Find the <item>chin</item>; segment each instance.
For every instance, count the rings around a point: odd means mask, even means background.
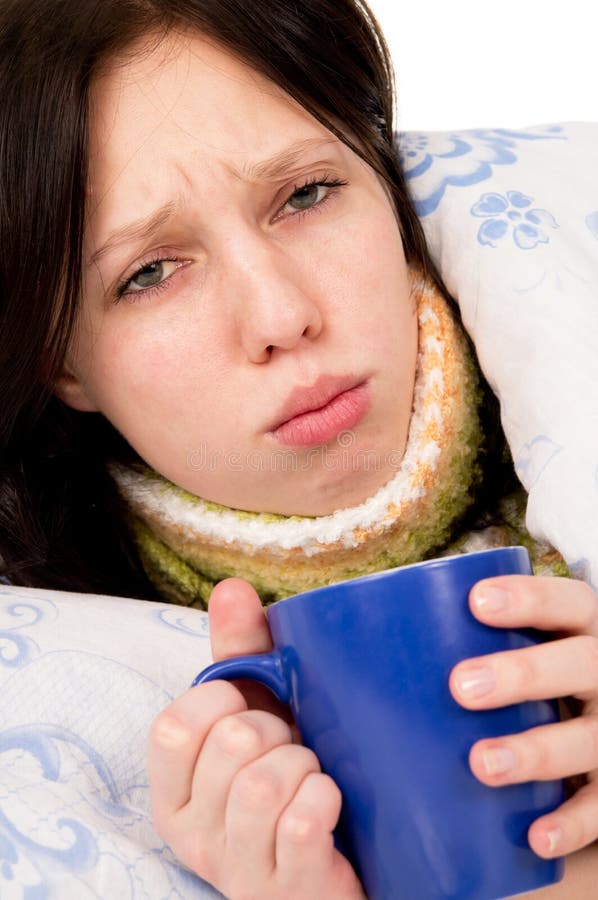
[[[293,493],[270,491],[277,499],[277,504],[270,504],[269,512],[287,516],[297,515],[302,516],[320,516],[329,515],[340,509],[355,507],[364,502],[392,479],[396,473],[396,469],[380,469],[350,468],[340,473],[340,477],[330,479],[331,471],[314,473],[313,479],[309,479],[301,485]]]

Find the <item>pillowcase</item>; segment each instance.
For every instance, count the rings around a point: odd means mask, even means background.
[[[0,585],[0,872],[0,898],[115,898],[119,900],[217,900],[222,895],[183,867],[152,828],[146,768],[147,737],[152,719],[173,699],[187,689],[194,675],[211,662],[207,614],[197,610],[138,600]]]
[[[500,400],[502,422],[518,475],[528,493],[527,526],[533,537],[547,541],[562,553],[574,575],[598,586],[598,164],[598,123],[559,123],[519,129],[477,129],[453,132],[401,133],[398,140],[407,182],[434,259],[446,285],[459,304],[465,327],[475,343],[482,370]]]

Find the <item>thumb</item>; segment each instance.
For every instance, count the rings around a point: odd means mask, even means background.
[[[208,607],[210,619],[210,629],[213,659],[217,661],[240,655],[269,652],[273,646],[267,620],[258,594],[248,582],[238,578],[229,578],[216,585],[211,594]],[[262,685],[250,680],[242,680],[235,683],[244,696],[249,708],[259,708],[278,715],[290,724],[296,741],[300,741],[288,710]]]
[[[272,642],[266,617],[258,594],[248,582],[238,578],[228,578],[215,586],[210,596],[209,605],[210,630],[213,659],[217,661],[239,655],[268,652],[272,649]]]

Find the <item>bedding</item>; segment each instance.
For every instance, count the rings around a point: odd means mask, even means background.
[[[518,475],[528,494],[526,524],[532,536],[559,549],[573,574],[598,587],[598,166],[598,123],[558,123],[518,130],[488,129],[453,132],[406,133],[398,137],[408,184],[431,250],[447,288],[458,301],[465,326],[473,340],[483,372],[500,400],[502,422]]]
[[[598,173],[595,163],[598,123],[559,123],[512,131],[504,129],[402,134],[398,138],[411,190],[433,254],[449,289],[460,303],[464,322],[474,341],[484,371],[500,398],[503,422],[521,480],[529,492],[527,525],[535,536],[555,544],[578,575],[598,584]],[[211,662],[206,614],[195,609],[128,599],[0,586],[0,897],[4,900],[59,898],[127,900],[219,897],[213,889],[182,868],[152,830],[145,770],[145,751],[149,724],[160,709],[187,687],[196,673]]]
[[[5,900],[42,900],[46,898],[166,900],[215,898],[222,896],[180,866],[151,828],[145,765],[147,735],[151,721],[167,703],[187,688],[194,674],[211,661],[205,612],[138,600],[22,588],[0,585],[0,899]]]

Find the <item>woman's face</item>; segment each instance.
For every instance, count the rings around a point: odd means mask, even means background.
[[[417,321],[398,227],[385,188],[365,163],[275,85],[200,36],[177,35],[109,70],[96,85],[91,106],[92,119],[89,216],[85,236],[85,276],[80,324],[56,392],[73,407],[102,412],[150,465],[180,486],[207,499],[247,510],[318,516],[363,501],[393,476],[404,450],[411,411],[417,344]]]

